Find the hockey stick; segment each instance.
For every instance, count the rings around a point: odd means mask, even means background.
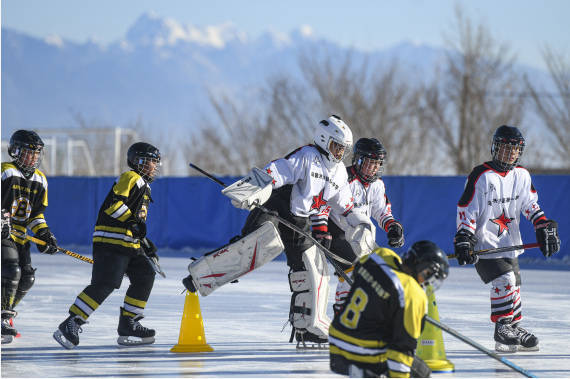
[[[503,357],[487,349],[481,345],[469,338],[463,335],[446,325],[426,315],[426,321],[443,330],[464,342],[480,351],[506,365],[516,371],[529,378],[536,378],[536,376],[530,372],[520,367]]]
[[[496,248],[492,248],[475,251],[470,254],[472,255],[485,255],[497,253],[522,249],[527,249],[540,247],[539,243],[529,243],[531,244],[516,245]],[[457,254],[453,254],[446,256],[449,258],[457,258]]]
[[[166,278],[166,273],[162,270],[157,258],[156,260],[152,258],[145,253],[143,251],[143,254],[146,259],[153,269],[153,270],[164,278]],[[139,241],[146,246],[147,248],[151,248],[148,242],[146,237]]]
[[[275,217],[278,221],[292,230],[302,235],[307,238],[317,246],[324,253],[326,258],[333,267],[339,276],[346,280],[350,279],[344,271],[335,261],[352,266],[352,263],[338,256],[323,246],[313,237],[288,221],[261,205],[255,204],[254,206],[262,211]],[[227,188],[227,185],[207,172],[192,163],[188,165],[220,185]]]
[[[93,264],[93,260],[90,258],[57,246],[57,250],[63,253],[72,257],[83,261],[89,263]],[[20,238],[24,238],[30,241],[40,245],[45,245],[48,244],[44,241],[40,239],[36,238],[32,236],[21,234],[13,234],[17,237]]]

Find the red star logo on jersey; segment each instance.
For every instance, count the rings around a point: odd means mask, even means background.
[[[505,291],[510,291],[512,287],[512,286],[508,284],[509,285],[505,286]]]
[[[494,290],[496,294],[499,294],[500,293],[500,289],[497,287],[495,287]]]
[[[498,231],[497,236],[501,236],[505,230],[508,232],[509,228],[508,224],[512,222],[512,219],[507,217],[504,210],[503,210],[502,214],[498,217],[494,219],[490,219],[490,221],[498,225],[499,227]]]
[[[318,196],[313,196],[313,202],[311,206],[311,209],[316,209],[318,210],[323,206],[327,204],[327,201],[323,199],[324,189],[322,189]]]

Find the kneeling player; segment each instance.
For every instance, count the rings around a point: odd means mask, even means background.
[[[353,272],[353,283],[345,304],[335,316],[329,329],[330,361],[331,370],[339,374],[355,377],[409,377],[416,365],[414,358],[414,354],[427,310],[427,297],[422,287],[430,285],[437,289],[448,275],[449,267],[447,257],[437,245],[429,241],[420,241],[413,244],[401,259],[395,252],[386,248],[378,248],[370,254],[360,259]],[[418,376],[427,377],[431,371],[423,363],[424,370],[420,371]]]
[[[120,288],[124,274],[131,280],[121,309],[117,331],[119,335],[117,342],[122,345],[132,345],[149,344],[154,342],[155,331],[141,325],[139,321],[143,318],[143,312],[152,289],[156,273],[147,258],[157,260],[156,247],[146,236],[146,223],[149,203],[151,202],[150,184],[158,173],[161,159],[159,150],[148,143],[138,142],[130,147],[127,154],[127,163],[132,170],[123,173],[115,183],[101,206],[93,236],[93,255],[94,261],[91,282],[78,296],[69,310],[69,317],[60,324],[53,336],[64,348],[71,349],[79,344],[78,334],[90,315],[95,311],[114,290]]]

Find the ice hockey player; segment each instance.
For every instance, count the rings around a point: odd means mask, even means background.
[[[424,322],[427,309],[427,296],[422,288],[430,285],[436,290],[449,274],[449,265],[446,254],[435,244],[429,241],[420,241],[413,244],[401,259],[392,249],[378,248],[358,261],[353,272],[353,282],[345,304],[335,316],[329,329],[330,367],[333,372],[353,377],[427,377],[432,372],[423,361],[414,355]]]
[[[1,327],[2,343],[10,343],[17,334],[16,329],[12,326],[10,321],[16,314],[15,307],[28,292],[35,282],[35,269],[31,266],[30,243],[26,238],[28,228],[34,233],[35,237],[45,242],[43,245],[37,244],[38,251],[48,254],[55,254],[57,250],[57,243],[56,239],[49,229],[43,214],[48,204],[47,185],[47,178],[38,168],[41,163],[43,153],[44,143],[36,132],[28,130],[18,130],[11,135],[8,152],[13,161],[2,163],[2,234],[1,238],[2,270],[1,292],[2,322]]]
[[[512,246],[523,244],[519,227],[521,213],[534,225],[537,241],[544,256],[549,257],[560,250],[557,222],[547,219],[539,205],[537,192],[533,186],[529,172],[518,164],[525,146],[525,140],[517,127],[503,125],[498,128],[494,134],[491,147],[492,160],[474,168],[468,177],[464,191],[458,203],[456,221],[458,229],[453,242],[459,265],[473,264],[483,282],[490,283],[491,320],[495,325],[494,337],[496,350],[500,352],[515,352],[519,350],[539,351],[539,342],[537,337],[520,326],[522,315],[521,295],[520,291],[521,279],[518,257],[525,250],[517,250],[481,256],[472,255],[474,250]]]
[[[403,226],[392,216],[391,204],[386,194],[384,183],[381,178],[387,153],[381,142],[375,138],[360,138],[354,145],[352,161],[352,165],[347,167],[348,179],[354,202],[353,212],[361,214],[366,218],[374,218],[380,227],[386,231],[389,247],[400,248],[404,243]],[[346,218],[339,214],[336,209],[332,207],[329,223],[329,231],[332,237],[331,251],[341,257],[353,263],[364,254],[368,254],[371,250],[362,251],[358,246],[351,246],[346,237],[344,227],[350,233],[353,229],[346,225]],[[339,277],[335,299],[335,308],[339,308],[351,287],[343,278]],[[339,264],[349,276],[353,266]],[[358,236],[352,236],[351,241],[358,240]],[[372,224],[371,229],[375,229]]]
[[[117,342],[124,346],[150,344],[154,342],[155,330],[144,327],[140,324],[146,304],[151,292],[155,277],[155,272],[145,255],[157,261],[156,248],[146,235],[146,225],[149,203],[152,202],[150,184],[158,174],[161,161],[161,154],[157,148],[145,142],[137,142],[130,146],[127,153],[127,163],[132,170],[122,173],[112,186],[100,209],[93,236],[93,257],[94,261],[91,282],[77,297],[69,309],[69,317],[61,323],[53,335],[54,339],[67,349],[72,349],[79,344],[79,333],[89,317],[115,289],[119,289],[124,275],[128,277],[130,282],[120,312],[119,322],[117,330],[119,336]]]
[[[289,317],[293,327],[291,339],[295,336],[299,347],[305,347],[305,342],[326,343],[330,321],[326,313],[329,289],[329,275],[327,262],[320,251],[309,239],[281,224],[271,214],[265,213],[254,206],[262,205],[301,229],[309,233],[325,247],[330,247],[331,236],[327,229],[329,212],[332,205],[342,208],[353,227],[369,228],[368,224],[360,224],[360,219],[351,217],[353,204],[347,180],[347,172],[342,162],[345,152],[352,144],[352,132],[340,117],[334,115],[317,124],[313,144],[300,147],[285,157],[271,162],[262,170],[254,168],[250,174],[222,191],[236,207],[251,210],[241,233],[241,238],[189,264],[190,275],[183,282],[190,291],[199,291],[204,297],[220,286],[235,279],[273,259],[284,250],[290,270],[289,281],[292,296]]]

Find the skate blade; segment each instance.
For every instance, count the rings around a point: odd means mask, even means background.
[[[518,351],[525,352],[534,352],[539,351],[539,345],[537,345],[533,347],[525,347],[521,345],[519,346],[518,347]]]
[[[145,338],[130,336],[119,336],[116,342],[120,345],[127,346],[131,346],[144,345],[151,344],[155,342],[155,338],[153,337],[145,337]]]
[[[300,342],[298,342],[296,348],[297,351],[328,351],[329,347],[328,343],[320,343],[322,344],[316,343],[310,343],[305,342],[304,344]]]
[[[14,338],[14,336],[10,335],[2,335],[1,338],[1,344],[8,344],[12,342]]]
[[[53,337],[60,345],[66,349],[70,350],[75,348],[76,346],[71,342],[66,339],[59,329],[53,333]]]
[[[519,350],[519,346],[521,345],[507,345],[497,342],[496,341],[495,347],[495,351],[502,353],[515,353]]]

